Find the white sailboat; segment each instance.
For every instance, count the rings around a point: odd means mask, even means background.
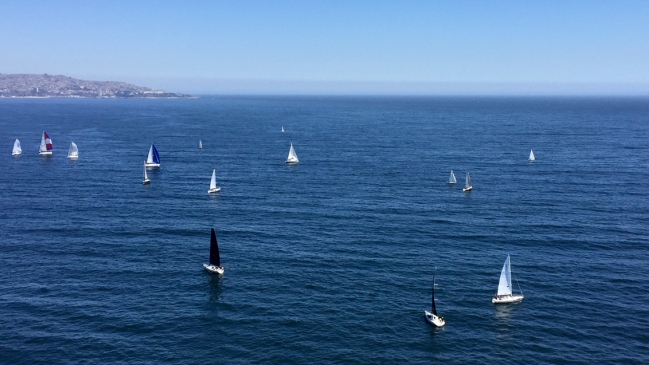
[[[69,148],[68,159],[74,159],[74,160],[78,159],[79,155],[78,149],[77,145],[73,142],[72,141]]]
[[[146,167],[146,161],[144,161],[144,166],[143,168],[144,172],[144,176],[143,185],[151,184],[149,183],[151,182],[150,179],[148,177]]]
[[[437,327],[441,327],[445,325],[445,320],[444,318],[439,316],[437,312],[435,301],[434,290],[436,284],[435,283],[436,268],[435,267],[434,281],[432,289],[432,312],[425,310],[425,317],[428,323],[429,323]]]
[[[215,230],[212,228],[211,232],[210,251],[210,259],[209,264],[203,264],[205,269],[212,273],[216,273],[223,276],[224,269],[221,265],[220,260],[220,254],[217,239],[215,234]]]
[[[513,303],[522,301],[524,297],[522,294],[522,290],[520,295],[513,295],[511,274],[510,255],[508,255],[501,272],[499,283],[498,290],[494,297],[492,299],[492,303],[497,304]]]
[[[15,156],[20,155],[22,154],[22,150],[20,141],[17,138],[14,143],[12,154],[13,155]]]
[[[282,125],[281,132],[284,133],[285,131],[283,127]]]
[[[50,138],[44,130],[42,137],[41,143],[39,149],[39,154],[44,156],[48,156],[52,155],[53,146],[52,142]]]
[[[529,161],[535,161],[535,156],[533,152],[533,150],[531,150],[530,153],[529,157]]]
[[[463,189],[463,191],[467,192],[472,190],[472,186],[471,181],[470,174],[468,171],[466,174],[466,179],[465,186]]]
[[[216,186],[216,179],[215,170],[214,168],[213,173],[211,179],[210,187],[208,191],[208,195],[210,193],[216,193],[221,191],[221,188]]]
[[[456,184],[457,182],[455,175],[452,169],[450,175],[448,182],[446,183],[451,184]]]
[[[199,140],[199,149],[202,149],[203,148],[202,141],[203,140]]]
[[[147,167],[159,167],[160,165],[160,158],[156,147],[152,144],[149,151],[147,159],[145,165]]]
[[[296,154],[293,146],[291,142],[289,153],[287,158],[286,163],[293,164],[299,163],[299,160]]]

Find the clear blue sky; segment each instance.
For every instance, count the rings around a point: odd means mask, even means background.
[[[524,1],[425,1],[283,0],[251,1],[242,0],[222,1],[73,1],[1,0],[0,5],[0,73],[38,73],[61,74],[79,78],[126,81],[180,92],[251,93],[433,93],[533,93],[612,93],[649,94],[649,1]]]

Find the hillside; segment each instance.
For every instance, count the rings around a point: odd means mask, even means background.
[[[167,98],[190,97],[190,95],[168,92],[134,85],[122,82],[108,81],[94,81],[82,80],[60,75],[36,74],[0,74],[0,97],[65,97],[88,98]]]

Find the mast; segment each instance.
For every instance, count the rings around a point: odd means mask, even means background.
[[[220,267],[220,256],[219,249],[215,232],[215,231],[212,227],[211,231],[210,252],[210,264]]]
[[[435,268],[434,279],[434,283],[432,289],[432,310],[434,315],[437,316],[438,316],[435,303],[434,291],[435,283],[436,270]]]

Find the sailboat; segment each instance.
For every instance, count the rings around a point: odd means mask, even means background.
[[[144,161],[144,168],[143,166],[144,172],[144,176],[143,185],[151,184],[149,183],[151,182],[150,179],[148,177],[146,169],[146,161]]]
[[[289,153],[287,158],[286,163],[293,164],[300,162],[296,154],[293,146],[291,142]]]
[[[466,191],[471,191],[472,189],[470,174],[468,171],[466,174],[466,179],[465,186],[463,189],[463,191],[468,192]]]
[[[457,182],[455,175],[452,169],[450,175],[448,182],[446,183],[451,184],[456,184]]]
[[[533,150],[531,150],[530,153],[529,157],[529,161],[535,161],[535,156],[533,152]]]
[[[202,149],[203,148],[202,144],[202,140],[199,140],[199,149]]]
[[[22,150],[20,142],[17,138],[14,143],[13,152],[12,150],[12,155],[17,156],[15,155],[20,155],[22,154]]]
[[[284,133],[285,131],[283,127],[282,125],[281,132]]]
[[[429,323],[437,327],[441,327],[445,325],[445,320],[444,318],[439,316],[436,307],[434,294],[435,282],[436,269],[435,267],[434,281],[432,289],[432,312],[425,310],[425,317],[428,323]]]
[[[221,191],[221,188],[216,186],[216,179],[215,170],[214,168],[213,173],[211,179],[210,187],[208,191],[208,195],[210,193],[216,193]]]
[[[68,159],[74,159],[74,160],[78,159],[79,156],[78,149],[77,145],[73,142],[72,141],[69,148]]]
[[[523,299],[522,290],[520,295],[513,295],[511,275],[510,255],[508,255],[502,269],[497,293],[495,295],[492,299],[492,303],[496,304],[513,303],[522,301]]]
[[[42,138],[39,150],[39,154],[42,155],[47,156],[52,155],[53,146],[50,138],[47,134],[46,132],[43,132]]]
[[[220,256],[219,249],[215,232],[215,231],[212,227],[211,231],[210,252],[210,259],[209,264],[203,264],[206,270],[212,273],[217,273],[223,276],[224,268],[220,266]]]
[[[156,147],[152,144],[149,151],[147,160],[146,161],[145,166],[148,167],[159,167],[160,165],[160,158]]]

